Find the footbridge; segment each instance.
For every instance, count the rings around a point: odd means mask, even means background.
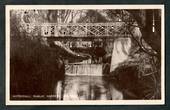
[[[112,37],[110,38],[117,37],[125,37],[129,36],[128,32],[127,31],[127,27],[125,22],[112,22],[108,23],[43,23],[39,24],[27,23],[24,24],[26,28],[27,31],[30,32],[35,29],[39,29],[41,34],[41,36],[48,37],[109,37],[107,38]]]

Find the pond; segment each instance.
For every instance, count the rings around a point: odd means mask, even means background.
[[[63,90],[63,100],[118,100],[123,99],[123,94],[115,87],[114,82],[113,80],[108,80],[108,78],[105,78],[101,76],[66,76],[64,85]]]

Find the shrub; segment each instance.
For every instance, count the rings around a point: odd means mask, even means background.
[[[23,36],[13,36],[12,38],[11,36],[10,51],[10,82],[11,94],[51,94],[56,83],[59,79],[63,78],[64,74],[63,68],[59,68],[61,64],[56,63],[62,60],[58,58],[57,52],[53,49],[47,46],[43,45],[36,39],[37,40],[32,40]]]

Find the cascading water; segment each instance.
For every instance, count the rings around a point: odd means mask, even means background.
[[[111,63],[110,72],[114,71],[118,65],[128,59],[128,57],[131,47],[132,41],[131,43],[131,38],[119,38],[114,41],[114,45],[112,53]]]

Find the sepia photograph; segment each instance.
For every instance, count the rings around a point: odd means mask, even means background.
[[[135,104],[142,105],[160,105],[165,104],[165,92],[164,51],[164,5],[6,5],[6,105],[137,105]]]

